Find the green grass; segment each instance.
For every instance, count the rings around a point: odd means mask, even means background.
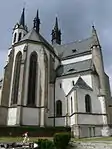
[[[21,137],[0,137],[0,142],[22,142],[23,140],[23,138]],[[43,138],[35,137],[30,137],[29,143],[30,142],[34,142],[38,140],[39,139],[48,139],[52,140],[52,138],[47,138],[41,137]]]
[[[108,141],[112,141],[112,137],[98,137],[100,138],[96,137],[97,138],[93,137],[95,138],[83,138],[79,139],[75,138],[72,138],[71,141],[76,142],[74,141],[81,142],[93,142],[97,141],[102,142]],[[0,137],[0,142],[22,142],[23,140],[23,138],[21,137]],[[53,138],[51,137],[46,138],[48,137],[39,137],[41,138],[37,137],[30,137],[30,141],[29,139],[30,142],[34,142],[38,140],[39,139],[48,139],[53,140]]]
[[[91,138],[80,138],[82,139],[73,138],[70,140],[74,141],[78,141],[81,142],[79,141],[84,142],[92,142],[99,141],[99,142],[103,141],[101,142],[106,141],[112,141],[112,137],[95,137]]]

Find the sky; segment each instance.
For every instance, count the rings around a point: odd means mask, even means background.
[[[62,43],[67,43],[72,42],[77,40],[81,40],[90,36],[91,36],[91,26],[94,24],[97,31],[102,48],[103,55],[105,68],[106,73],[109,75],[110,79],[111,89],[112,87],[112,62],[111,58],[112,54],[112,37],[111,39],[112,31],[112,0],[46,0],[13,0],[7,1],[9,0],[1,0],[0,9],[0,20],[1,18],[0,25],[0,78],[3,77],[4,70],[8,49],[11,45],[13,26],[19,21],[20,17],[23,7],[25,7],[26,19],[26,23],[28,27],[29,31],[32,28],[33,24],[33,20],[36,14],[37,9],[39,10],[39,14],[41,22],[41,33],[50,43],[51,39],[51,31],[53,27],[55,21],[55,17],[57,16],[59,21],[59,26],[62,32]]]

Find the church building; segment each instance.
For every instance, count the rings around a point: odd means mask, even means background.
[[[51,126],[56,127],[58,126],[71,127],[72,134],[76,137],[111,136],[111,123],[112,125],[111,110],[112,106],[110,106],[111,101],[111,97],[109,79],[108,75],[105,73],[101,46],[98,37],[96,30],[94,26],[92,26],[91,33],[90,37],[80,41],[77,41],[66,44],[61,44],[61,31],[58,25],[58,20],[56,16],[55,24],[51,32],[51,44],[41,35],[40,30],[40,21],[38,11],[33,21],[33,26],[31,30],[28,30],[25,21],[25,10],[23,9],[20,20],[13,28],[12,44],[8,51],[8,53],[5,67],[4,68],[4,76],[0,83],[0,125],[9,126],[34,126],[47,127]]]

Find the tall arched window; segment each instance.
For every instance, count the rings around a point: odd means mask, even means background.
[[[73,100],[71,96],[71,115],[73,112]]]
[[[16,40],[17,33],[14,34],[14,38],[13,42],[17,41]]]
[[[36,105],[35,104],[36,90],[36,85],[37,75],[36,77],[37,69],[37,56],[36,52],[34,52],[31,54],[29,68],[29,72],[28,87],[28,98],[27,105],[32,106]]]
[[[56,116],[62,116],[62,103],[59,99],[57,102],[56,100]]]
[[[22,33],[20,32],[18,37],[18,41],[22,40],[21,39]]]
[[[48,107],[48,58],[46,53],[44,51],[44,59],[45,73],[45,106]]]
[[[12,94],[11,101],[12,106],[13,104],[17,104],[18,96],[19,83],[20,75],[21,62],[22,58],[22,53],[20,52],[18,52],[17,56],[16,54],[15,65],[14,71],[13,82]]]
[[[87,113],[91,113],[92,112],[91,103],[91,97],[88,95],[86,95],[85,98],[85,109]]]

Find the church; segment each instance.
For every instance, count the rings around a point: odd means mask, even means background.
[[[11,47],[9,48],[5,67],[4,68],[4,76],[0,83],[0,125],[5,126],[25,126],[56,127],[60,126],[67,127],[71,127],[72,134],[76,137],[111,136],[112,112],[112,107],[110,87],[109,78],[107,74],[105,73],[101,46],[99,40],[96,30],[94,26],[92,26],[91,33],[90,37],[83,40],[73,42],[66,44],[61,44],[61,31],[58,24],[58,19],[57,17],[53,28],[51,32],[51,44],[41,35],[40,30],[40,20],[38,10],[36,16],[32,22],[33,26],[29,31],[25,21],[25,9],[23,9],[20,20],[13,28],[12,43]]]

